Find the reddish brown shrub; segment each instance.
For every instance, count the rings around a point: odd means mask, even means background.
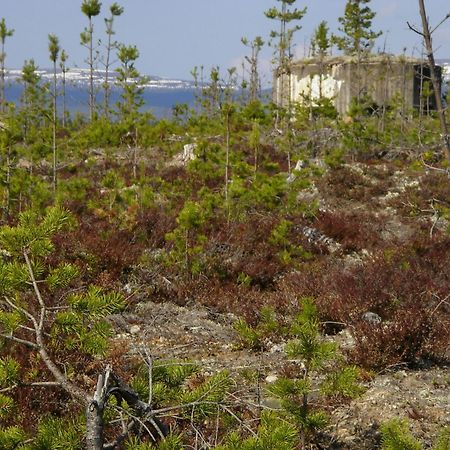
[[[433,309],[417,306],[413,311],[405,308],[397,310],[390,321],[375,325],[361,321],[353,328],[352,333],[356,343],[355,348],[350,352],[350,356],[354,362],[363,367],[379,369],[402,363],[413,364],[421,358],[441,359],[445,357],[450,340],[450,315],[433,314]]]
[[[338,322],[346,325],[325,328],[327,332],[337,331],[345,326],[353,331],[356,341],[356,346],[352,354],[354,361],[367,367],[379,367],[400,362],[411,363],[422,357],[440,358],[447,352],[450,339],[450,308],[447,303],[440,301],[446,298],[450,284],[450,238],[443,237],[439,240],[426,240],[419,234],[416,241],[410,246],[377,253],[371,259],[352,264],[336,261],[318,261],[304,266],[302,271],[289,274],[280,281],[277,287],[288,297],[294,298],[308,295],[316,298],[322,320],[326,322]],[[382,320],[380,327],[374,327],[362,320],[363,314],[369,311],[378,314]]]
[[[373,214],[362,211],[324,211],[319,214],[315,225],[324,235],[333,239],[342,245],[344,253],[348,253],[365,249],[372,249],[381,245],[380,235],[383,228],[383,224],[380,219]]]

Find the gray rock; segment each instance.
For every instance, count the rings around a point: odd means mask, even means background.
[[[371,324],[372,325],[378,325],[382,322],[382,318],[377,314],[369,311],[362,315],[363,320]]]

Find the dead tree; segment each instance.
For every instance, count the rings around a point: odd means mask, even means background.
[[[450,13],[448,13],[442,21],[431,31],[426,13],[425,4],[424,0],[419,0],[419,7],[422,23],[422,31],[418,30],[407,22],[410,29],[423,37],[430,69],[430,77],[432,82],[435,98],[437,110],[440,122],[445,155],[448,161],[450,161],[450,138],[448,125],[446,121],[445,111],[442,100],[441,93],[441,78],[438,73],[435,62],[432,41],[432,33],[446,20],[450,17]]]
[[[112,450],[119,447],[122,442],[138,427],[142,427],[152,436],[153,440],[162,439],[167,435],[167,428],[154,416],[155,414],[150,404],[140,400],[136,392],[130,387],[108,367],[98,378],[97,385],[94,396],[90,400],[87,405],[86,412],[87,425],[86,436],[86,450]],[[124,431],[113,442],[105,443],[103,434],[104,428],[104,423],[103,416],[108,400],[111,396],[115,397],[119,406],[124,402],[130,407],[133,412],[133,416],[124,427]],[[155,431],[157,436],[152,435]]]

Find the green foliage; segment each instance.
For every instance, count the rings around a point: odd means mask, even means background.
[[[288,6],[292,6],[296,0],[277,0],[281,2],[281,10],[274,7],[271,8],[265,12],[265,16],[270,19],[279,21],[281,24],[281,31],[271,31],[271,39],[278,39],[277,49],[279,52],[279,58],[278,62],[279,66],[285,69],[285,65],[290,57],[290,51],[293,34],[301,28],[298,24],[294,25],[290,29],[288,24],[300,21],[306,13],[306,7],[300,10],[296,8],[290,10]]]
[[[285,196],[287,189],[287,184],[285,176],[281,175],[270,176],[259,171],[255,176],[252,184],[245,178],[237,177],[233,177],[232,182],[229,187],[229,195],[232,215],[237,218],[257,208],[261,208],[268,211],[272,211],[282,206],[282,202]]]
[[[12,414],[15,408],[15,404],[13,399],[10,397],[1,393],[0,394],[0,419],[5,419]],[[0,436],[0,443],[2,439],[0,434]],[[4,448],[2,447],[0,446],[0,448]]]
[[[447,427],[442,429],[433,448],[433,450],[446,450],[450,449],[450,427]]]
[[[58,57],[60,50],[59,40],[57,36],[53,34],[49,34],[48,37],[49,42],[48,47],[49,52],[50,56],[50,60],[55,64],[58,59]]]
[[[15,426],[0,428],[0,447],[4,450],[12,450],[21,449],[25,448],[21,445],[26,439],[26,435],[24,431],[20,428]]]
[[[52,335],[55,347],[62,344],[69,349],[79,349],[91,355],[104,355],[108,346],[108,340],[112,336],[113,330],[110,324],[103,319],[108,315],[121,311],[125,306],[125,302],[122,295],[114,292],[104,292],[99,288],[90,286],[87,292],[80,294],[73,294],[68,297],[68,302],[70,309],[57,314],[52,329]]]
[[[376,123],[368,118],[365,113],[365,110],[360,101],[359,104],[355,98],[349,114],[356,119],[347,123],[341,124],[342,136],[342,144],[349,154],[365,157],[365,155],[370,156],[377,146],[378,140],[378,133]]]
[[[125,301],[122,295],[116,292],[103,292],[102,289],[94,286],[90,286],[87,292],[82,294],[74,294],[68,297],[68,302],[75,312],[82,314],[86,317],[91,318],[103,318],[111,314],[121,311],[125,306]]]
[[[37,432],[36,439],[33,443],[32,448],[34,450],[82,450],[84,447],[83,438],[84,426],[80,420],[67,420],[57,417],[49,416],[40,421]]]
[[[301,302],[301,310],[292,324],[290,332],[294,338],[285,345],[285,352],[290,359],[296,360],[304,366],[302,375],[298,377],[281,377],[268,387],[268,391],[274,396],[279,399],[282,409],[280,413],[284,415],[299,428],[303,443],[311,438],[317,430],[326,426],[328,419],[326,412],[310,404],[309,398],[314,390],[318,389],[322,394],[335,399],[356,397],[362,391],[358,385],[359,371],[354,367],[340,366],[336,345],[330,342],[325,341],[320,334],[320,326],[317,315],[317,308],[312,298],[303,298]]]
[[[119,5],[119,4],[115,2],[111,5],[110,6],[110,11],[112,16],[119,16],[123,14],[124,10],[124,8]]]
[[[408,421],[395,418],[382,424],[380,428],[381,434],[381,450],[422,450],[424,447],[420,441],[414,438],[409,429]],[[441,430],[432,448],[434,450],[448,450],[450,447],[450,429],[447,427]]]
[[[55,249],[50,238],[56,233],[73,225],[73,219],[71,215],[68,211],[58,207],[54,207],[47,210],[46,214],[42,220],[37,212],[29,210],[24,212],[19,215],[19,223],[16,227],[4,226],[0,229],[0,246],[12,256],[22,257],[24,252],[28,252],[31,257],[38,258],[42,258],[49,255]]]
[[[326,21],[322,21],[318,26],[314,32],[311,44],[312,50],[312,54],[315,56],[323,57],[327,56],[332,44],[331,38],[329,35],[329,29]]]
[[[408,423],[405,421],[397,419],[392,419],[392,420],[381,425],[381,434],[382,450],[422,450],[423,448],[420,442],[411,435],[408,428]]]
[[[83,0],[81,7],[81,9],[82,13],[86,15],[89,19],[100,14],[101,7],[101,3],[97,0]]]
[[[293,379],[281,377],[274,383],[267,388],[269,392],[277,397],[279,397],[282,403],[283,407],[287,409],[291,407],[292,400],[306,395],[310,392],[311,388],[310,380],[304,379]]]
[[[371,0],[348,0],[346,4],[344,16],[338,19],[341,25],[340,31],[345,34],[340,37],[335,37],[334,41],[337,45],[339,49],[344,51],[348,55],[358,55],[362,52],[373,47],[374,42],[383,32],[375,32],[370,29],[375,13],[367,6],[362,6],[368,4]]]
[[[233,384],[233,381],[227,371],[220,372],[208,377],[203,376],[198,365],[189,362],[161,361],[156,360],[149,366],[141,365],[132,380],[131,385],[142,398],[149,399],[154,409],[166,407],[182,412],[182,417],[192,420],[202,420],[211,415],[217,414],[219,408]],[[174,435],[167,441],[167,445],[174,445],[177,449],[181,438]],[[173,448],[169,446],[160,448]]]
[[[82,177],[74,177],[64,180],[60,180],[58,184],[58,189],[57,196],[56,200],[58,204],[62,204],[66,201],[75,201],[81,203],[85,203],[87,195],[87,190],[90,185],[89,179]]]
[[[7,312],[9,311],[0,311],[0,321],[1,331],[6,334],[10,334],[14,332],[25,320],[25,318],[23,314],[17,311]],[[2,282],[6,283],[7,282],[5,278],[3,278]],[[0,266],[0,281],[1,279],[1,272],[2,268]]]
[[[264,450],[268,449],[287,450],[293,450],[298,448],[298,431],[294,426],[273,412],[265,411],[261,415],[260,424],[255,435],[242,439],[236,431],[227,436],[224,443],[216,448],[219,450]]]
[[[197,364],[187,361],[170,361],[162,360],[153,362],[151,369],[152,390],[151,392],[152,404],[157,406],[168,405],[175,401],[179,400],[180,394],[189,378],[194,376],[199,373],[200,368]],[[139,368],[131,383],[132,387],[138,392],[141,398],[149,398],[150,394],[149,381],[149,368],[143,364]]]
[[[260,349],[262,345],[261,339],[261,335],[256,329],[252,327],[246,322],[244,318],[239,318],[235,323],[234,321],[233,327],[238,334],[239,341],[241,346],[251,349],[256,350]]]
[[[78,267],[72,264],[64,263],[59,266],[50,270],[49,274],[46,279],[46,281],[50,289],[63,288],[68,286],[79,274]]]
[[[181,450],[184,448],[181,435],[170,434],[162,440],[155,444],[149,443],[145,443],[141,442],[139,438],[133,438],[129,439],[126,443],[125,450]]]
[[[191,390],[187,391],[182,395],[180,403],[183,404],[191,404],[190,409],[193,411],[187,415],[191,417],[194,416],[198,418],[206,417],[213,414],[217,413],[217,405],[223,402],[227,393],[233,385],[233,381],[227,371],[223,371],[211,376],[198,386]]]
[[[6,37],[11,37],[14,33],[15,30],[13,29],[8,29],[6,23],[5,18],[2,18],[0,22],[0,39],[3,45],[5,43]],[[3,62],[5,55],[2,55],[2,57],[1,61]]]
[[[288,330],[277,321],[274,311],[267,307],[261,313],[261,319],[255,327],[250,326],[242,319],[238,320],[234,325],[242,344],[255,350],[262,349],[263,339],[269,336],[274,340],[281,335],[288,335],[293,338],[285,346],[285,352],[290,359],[297,361],[304,366],[301,376],[281,377],[267,387],[268,392],[280,401],[281,409],[277,414],[291,426],[297,427],[304,441],[312,437],[315,431],[324,427],[328,423],[327,413],[311,405],[309,399],[313,391],[335,400],[357,397],[363,390],[359,385],[359,371],[356,367],[342,365],[338,354],[336,345],[325,340],[320,334],[320,326],[317,309],[314,300],[310,298],[302,298],[301,303],[301,309]],[[223,448],[238,448],[233,446],[239,443],[239,436],[234,434]],[[244,442],[256,446],[260,439],[256,437]],[[248,448],[265,448],[249,446]]]
[[[121,64],[117,70],[116,85],[121,88],[121,100],[117,105],[120,120],[125,123],[129,130],[134,130],[134,126],[138,119],[140,107],[144,104],[142,95],[144,90],[144,85],[147,81],[147,77],[142,77],[135,66],[135,62],[139,57],[139,52],[136,46],[127,46],[122,44],[118,46],[117,56]]]
[[[293,359],[299,359],[304,361],[307,371],[321,369],[325,363],[334,358],[336,354],[336,345],[331,342],[327,342],[322,339],[319,332],[319,324],[315,319],[302,322],[297,318],[292,327],[292,332],[295,338],[287,343],[285,350],[288,356]]]
[[[269,239],[270,243],[280,248],[278,255],[281,262],[286,265],[292,264],[293,260],[300,258],[303,259],[309,259],[311,255],[302,248],[302,246],[293,244],[289,238],[293,223],[287,220],[281,220],[279,224],[274,228]]]
[[[239,318],[233,325],[233,327],[236,331],[240,342],[240,346],[254,350],[260,350],[264,349],[265,341],[270,338],[276,338],[278,334],[283,334],[284,330],[282,325],[277,319],[275,311],[272,307],[266,306],[261,309],[258,322],[255,327],[249,325],[243,318]]]
[[[335,169],[339,167],[343,164],[344,161],[344,157],[343,159],[345,153],[343,149],[334,149],[330,151],[326,154],[324,158],[324,162],[332,169]]]
[[[202,231],[212,213],[213,205],[207,200],[200,202],[186,201],[176,220],[178,226],[172,231],[166,235],[166,239],[173,243],[173,247],[167,256],[167,265],[175,265],[179,267],[188,274],[199,274],[202,270],[202,265],[200,256],[207,241],[206,237]]]
[[[345,398],[356,398],[363,392],[363,388],[358,383],[360,376],[360,370],[355,366],[345,366],[327,375],[325,380],[320,387],[323,394],[334,399]]]
[[[11,357],[8,356],[0,358],[0,387],[4,388],[14,385],[17,380],[19,376],[20,364]]]
[[[258,35],[250,44],[247,38],[242,38],[241,41],[243,44],[251,49],[251,56],[246,56],[245,59],[250,65],[249,97],[249,101],[253,102],[257,101],[260,96],[260,79],[258,71],[258,64],[259,54],[261,50],[264,45],[263,39]],[[244,80],[241,87],[243,91],[248,84]]]
[[[248,103],[242,108],[240,113],[243,119],[250,121],[254,121],[262,125],[269,125],[271,118],[270,114],[268,110],[268,106],[264,103],[258,100],[256,101],[252,101]]]

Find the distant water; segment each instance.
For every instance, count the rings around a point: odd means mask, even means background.
[[[171,116],[173,107],[177,104],[187,104],[193,107],[195,100],[195,90],[187,88],[178,88],[174,89],[166,88],[159,88],[155,89],[144,89],[143,98],[145,103],[141,109],[142,112],[149,111],[158,118],[167,118]],[[88,114],[88,90],[86,86],[80,85],[72,85],[68,84],[66,87],[66,104],[67,110],[72,115],[78,112],[84,114]],[[17,83],[10,83],[6,89],[6,100],[12,102],[19,104],[23,89],[21,85]],[[112,88],[111,95],[110,106],[116,104],[120,98],[120,91],[116,88]],[[97,103],[102,106],[103,98],[103,94],[100,90],[97,94]],[[58,100],[60,110],[62,106],[62,99],[60,96]]]

